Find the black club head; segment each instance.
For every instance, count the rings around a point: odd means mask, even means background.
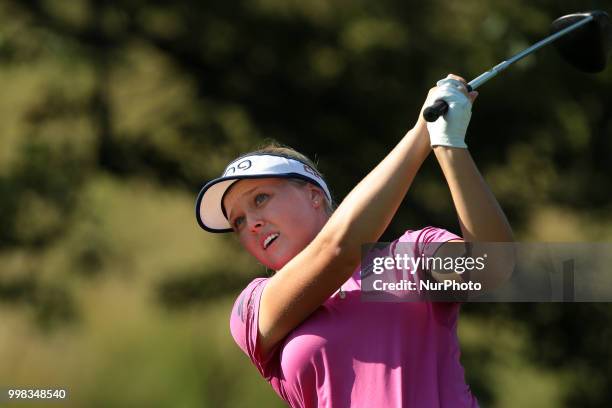
[[[565,60],[576,68],[582,71],[592,73],[600,72],[604,70],[610,56],[612,41],[612,28],[609,15],[603,11],[590,11],[592,12],[570,14],[559,18],[552,23],[551,33],[555,33],[577,22],[582,19],[592,16],[593,20],[558,39],[555,44],[559,53]]]

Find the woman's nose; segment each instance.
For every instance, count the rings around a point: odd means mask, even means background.
[[[264,224],[262,220],[260,219],[256,219],[249,222],[251,231],[256,232],[260,230],[263,226]]]

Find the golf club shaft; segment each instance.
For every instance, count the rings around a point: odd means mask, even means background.
[[[467,88],[468,92],[476,89],[486,82],[494,77],[514,63],[522,59],[532,53],[562,36],[582,26],[593,20],[593,16],[590,15],[577,22],[554,34],[549,36],[515,55],[509,59],[503,61],[488,71],[485,72],[468,83]],[[448,105],[443,99],[438,99],[430,106],[425,109],[423,115],[428,122],[433,122],[446,113],[448,109]]]

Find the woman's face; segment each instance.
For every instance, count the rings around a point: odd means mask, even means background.
[[[243,179],[234,184],[226,195],[223,203],[230,222],[242,245],[256,258],[267,267],[274,270],[280,269],[311,242],[321,229],[329,217],[325,210],[325,202],[321,190],[309,183],[303,186],[281,178],[265,178],[261,179]]]

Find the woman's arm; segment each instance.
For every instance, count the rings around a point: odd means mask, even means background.
[[[487,261],[484,270],[474,270],[465,275],[454,273],[430,271],[433,278],[440,282],[450,279],[459,282],[471,281],[481,283],[482,290],[478,295],[497,288],[504,284],[511,276],[516,262],[514,249],[511,245],[499,243],[513,241],[513,235],[512,230],[503,211],[478,170],[468,150],[443,146],[435,146],[434,151],[449,186],[454,204],[457,212],[464,242],[478,242],[473,245],[469,253],[472,258],[484,257]],[[452,257],[464,257],[467,253],[457,244],[442,244],[435,255],[443,258]]]
[[[464,241],[499,242],[513,242],[513,233],[506,217],[500,206],[478,170],[468,150],[466,149],[443,146],[437,146],[433,149],[450,189],[452,198],[457,212]]]
[[[365,243],[377,241],[387,227],[402,201],[422,163],[431,150],[427,128],[420,113],[416,126],[406,134],[395,147],[345,198],[320,232],[310,244],[290,261],[269,280],[262,294],[260,305],[259,320],[260,345],[264,354],[329,298],[351,275],[360,262],[361,246]]]
[[[472,257],[484,256],[487,260],[485,269],[471,273],[469,279],[481,283],[485,290],[494,289],[507,280],[513,271],[515,262],[513,246],[495,243],[513,242],[512,229],[503,211],[480,173],[469,152],[464,140],[471,109],[469,105],[464,104],[462,108],[455,110],[455,123],[446,125],[440,123],[429,126],[430,136],[435,154],[448,184],[458,217],[464,241],[481,243],[472,246],[469,252]],[[458,245],[444,244],[437,250],[436,255],[443,257],[465,257],[465,249]],[[460,104],[467,101],[460,93],[468,97],[471,106],[478,95],[474,92],[469,94],[462,88],[459,94],[455,89],[449,97]],[[431,271],[433,277],[439,281],[449,279],[463,281],[465,276],[458,274],[439,273]],[[464,78],[449,74],[448,79],[458,81],[466,86]]]

